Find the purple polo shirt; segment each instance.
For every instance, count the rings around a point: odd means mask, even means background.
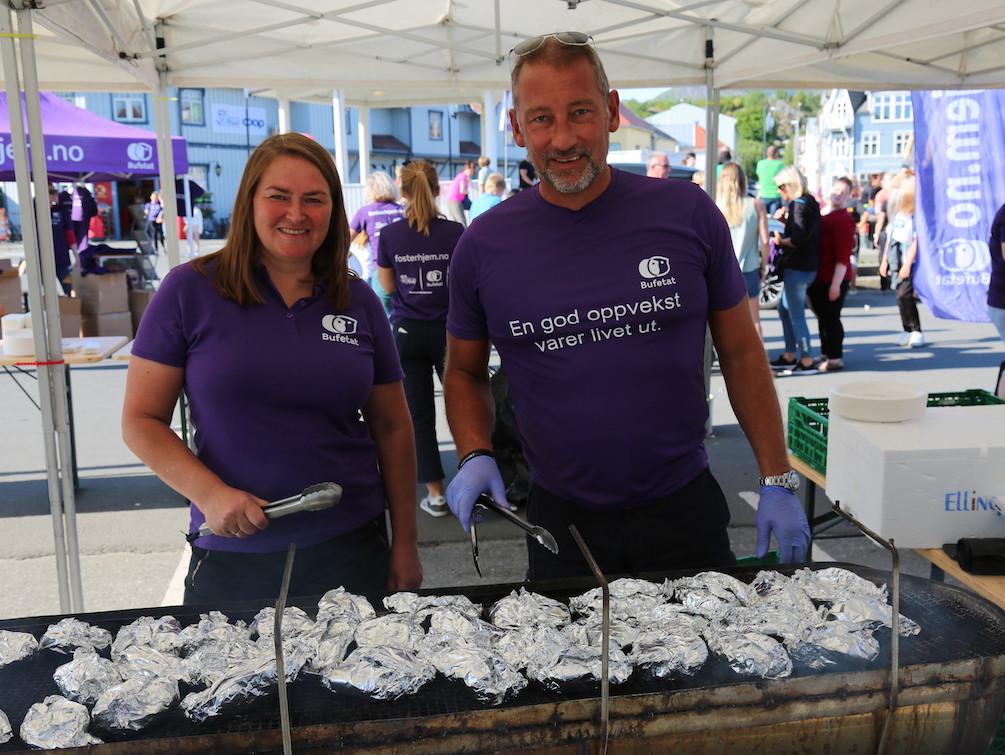
[[[732,308],[746,297],[726,222],[712,200],[696,185],[679,180],[658,181],[615,170],[609,188],[579,212],[557,207],[542,199],[538,190],[526,191],[508,199],[469,227],[458,245],[451,267],[448,332],[458,339],[490,339],[502,357],[534,482],[556,495],[596,510],[631,508],[669,496],[708,466],[703,441],[707,412],[704,395],[703,358],[705,329],[710,311]]]
[[[391,319],[395,322],[405,319],[432,321],[446,321],[448,308],[448,272],[449,262],[464,228],[460,223],[437,217],[431,221],[428,236],[419,233],[406,222],[399,223],[384,229],[378,259],[378,266],[393,269],[396,287],[392,295]]]
[[[307,547],[353,530],[379,515],[385,509],[385,494],[378,470],[376,448],[360,415],[374,385],[399,381],[402,375],[392,335],[380,302],[365,281],[350,278],[350,306],[338,313],[320,294],[301,300],[288,309],[263,268],[258,269],[263,304],[243,307],[220,296],[208,279],[187,263],[170,271],[144,315],[131,354],[185,370],[184,388],[190,401],[196,456],[227,484],[271,501],[294,495],[310,485],[330,481],[343,485],[343,497],[337,507],[319,512],[303,512],[273,521],[266,530],[243,539],[208,536],[195,541],[202,548],[230,551],[265,552],[284,550],[290,542]],[[205,522],[197,500],[191,503],[191,532]]]
[[[363,206],[355,213],[350,223],[351,230],[355,232],[365,230],[369,241],[371,253],[370,265],[373,269],[377,264],[378,259],[379,241],[383,228],[404,218],[403,208],[396,203],[378,202]]]
[[[987,300],[987,305],[1000,309],[1005,309],[1005,261],[1002,254],[1002,244],[1005,240],[1005,205],[1001,206],[997,212],[992,223],[989,245],[989,249],[992,260],[992,268]]]

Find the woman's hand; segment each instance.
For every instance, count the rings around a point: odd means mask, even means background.
[[[888,277],[888,270],[889,266],[888,263],[888,259],[884,256],[879,266],[879,273],[880,277]]]
[[[388,590],[392,592],[416,590],[422,585],[423,573],[416,542],[392,544],[388,568]]]
[[[837,284],[832,284],[829,289],[828,294],[829,301],[836,301],[840,297],[841,291],[841,285],[839,281]]]
[[[907,263],[902,265],[898,272],[898,276],[901,280],[905,280],[909,278],[911,273],[911,264]]]
[[[196,503],[206,518],[206,522],[215,535],[225,537],[243,537],[255,534],[259,531],[267,528],[269,523],[262,510],[269,502],[241,490],[223,485],[216,489],[203,501]]]

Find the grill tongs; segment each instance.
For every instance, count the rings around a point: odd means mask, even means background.
[[[496,513],[525,532],[530,538],[552,553],[557,555],[559,550],[556,540],[548,530],[542,527],[530,524],[519,517],[508,509],[501,506],[486,494],[482,493],[478,498],[473,508],[470,533],[473,561],[479,577],[483,576],[480,569],[476,518],[475,514],[480,510],[488,510]]]
[[[332,507],[339,503],[343,491],[342,486],[336,483],[327,482],[309,486],[300,493],[270,503],[261,509],[268,520],[272,520],[303,511],[319,511]],[[209,527],[204,523],[197,532],[186,534],[186,540],[190,543],[202,536],[213,534]]]

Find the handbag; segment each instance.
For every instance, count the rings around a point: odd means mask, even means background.
[[[470,210],[472,204],[471,200],[469,196],[465,195],[461,201],[461,205],[464,210]]]

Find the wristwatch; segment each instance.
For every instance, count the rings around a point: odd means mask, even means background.
[[[782,474],[776,475],[761,476],[758,480],[759,486],[775,486],[784,488],[794,492],[799,489],[800,483],[798,474],[794,470],[790,470]]]

